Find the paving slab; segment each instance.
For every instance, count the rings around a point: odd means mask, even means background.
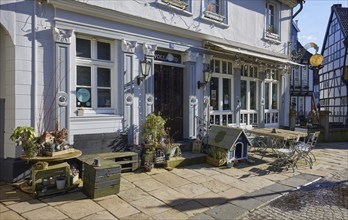
[[[125,190],[123,191],[118,193],[117,196],[123,199],[124,201],[129,202],[141,199],[146,197],[150,195],[149,194],[141,189],[137,188],[133,188],[135,189],[131,189]]]
[[[142,199],[130,202],[130,204],[134,207],[147,215],[152,216],[170,210],[170,207],[163,202],[151,196],[149,196]]]
[[[295,187],[295,188],[300,187],[304,185],[309,182],[308,180],[300,178],[298,178],[298,174],[297,176],[288,178],[288,179],[283,180],[279,182],[281,184],[290,186]]]
[[[173,173],[181,177],[186,179],[190,179],[192,177],[200,175],[200,173],[199,173],[194,170],[187,168],[180,168],[182,167],[174,169],[170,172]]]
[[[216,219],[204,213],[200,213],[202,214],[199,214],[189,218],[191,220],[216,220]]]
[[[85,217],[80,220],[100,220],[98,219],[103,220],[117,220],[117,218],[107,211],[99,211],[101,212],[97,212],[91,215]]]
[[[186,214],[173,209],[170,210],[162,213],[157,214],[151,217],[154,219],[161,220],[183,220],[188,219],[188,215],[186,215]]]
[[[32,200],[33,198],[31,195],[23,192],[18,189],[17,189],[12,186],[8,185],[5,185],[0,187],[0,203],[1,201],[4,205],[8,205],[16,203],[21,202],[28,200]]]
[[[149,216],[143,213],[138,213],[133,215],[120,218],[118,219],[123,220],[150,220],[154,219]]]
[[[83,199],[87,198],[87,196],[81,192],[72,192],[74,193],[70,193],[59,195],[51,195],[53,196],[43,198],[39,198],[41,201],[46,203],[51,206],[54,206],[63,204],[69,202]]]
[[[229,189],[225,191],[219,192],[218,194],[224,198],[226,198],[228,201],[243,195],[247,193],[247,192],[237,188],[232,187],[232,188]]]
[[[191,182],[187,180],[174,174],[169,172],[164,172],[166,173],[161,173],[154,175],[152,175],[152,177],[163,184],[168,186],[172,188],[178,187],[189,183]]]
[[[227,199],[219,194],[212,192],[208,192],[203,194],[202,194],[195,197],[194,200],[205,206],[209,208],[226,203],[227,201]]]
[[[15,203],[8,206],[6,207],[20,214],[25,212],[40,208],[48,205],[36,199],[32,199],[27,201]]]
[[[181,203],[186,202],[188,198],[186,195],[179,192],[171,188],[167,187],[156,190],[152,191],[151,190],[151,195],[156,198],[162,201],[168,205],[171,206],[175,206]]]
[[[264,188],[260,189],[250,193],[245,194],[241,197],[247,197],[255,199],[263,202],[266,203],[275,199],[281,196],[281,194],[274,192],[270,190],[268,190]]]
[[[229,185],[224,183],[219,181],[220,180],[212,180],[210,181],[201,183],[201,185],[213,192],[217,193],[223,191],[227,190],[231,188],[233,188]]]
[[[137,181],[151,178],[150,176],[145,173],[130,173],[132,174],[124,175],[122,173],[121,178],[121,179],[123,178],[128,181],[130,182],[134,182]]]
[[[137,181],[135,181],[132,183],[141,189],[147,192],[155,190],[160,188],[164,188],[165,186],[165,185],[158,181],[154,179],[150,178],[151,179],[145,179]]]
[[[62,219],[66,219],[69,217],[65,215],[64,214],[53,207],[49,206],[47,206],[42,208],[37,209],[27,212],[26,212],[21,215],[27,219],[38,220],[39,220],[58,219],[56,220]]]
[[[191,177],[189,180],[190,181],[196,183],[202,183],[207,182],[213,180],[213,178],[212,177],[200,174],[199,175]]]
[[[264,202],[259,200],[254,199],[246,195],[242,196],[231,200],[231,201],[229,202],[237,206],[245,209],[252,210],[257,208],[264,204]]]
[[[184,213],[188,216],[193,216],[204,212],[210,209],[201,204],[196,201],[192,200],[190,200],[185,203],[181,204],[180,204],[174,207],[173,208],[178,211],[182,213]]]
[[[11,210],[7,211],[6,211],[2,213],[1,213],[0,217],[1,215],[1,220],[25,220],[25,218],[24,218],[17,213]]]
[[[138,210],[128,203],[121,199],[116,196],[112,196],[114,197],[110,197],[107,199],[103,199],[105,200],[98,201],[98,204],[105,209],[118,218],[120,218],[136,214],[137,213],[139,213],[139,210]]]
[[[121,177],[120,182],[120,192],[130,189],[132,189],[136,188],[135,185],[124,178]]]
[[[192,198],[204,193],[209,192],[211,191],[209,189],[205,187],[200,184],[192,183],[188,183],[190,184],[183,185],[179,187],[173,188],[177,191],[185,195],[190,198]]]
[[[93,200],[87,199],[82,199],[84,200],[79,200],[67,203],[60,205],[54,207],[66,215],[70,218],[75,219],[79,219],[88,216],[92,214],[103,210],[103,208],[95,202]]]
[[[7,207],[0,203],[0,213],[4,212],[9,210]]]
[[[225,220],[237,219],[238,217],[243,215],[248,212],[248,210],[237,206],[233,204],[229,203],[222,205],[211,209],[203,213],[214,218],[215,219],[220,219],[222,220],[227,219]]]
[[[276,184],[273,184],[264,188],[264,189],[268,190],[281,194],[285,194],[296,189],[297,188],[285,185],[278,183],[274,183]]]

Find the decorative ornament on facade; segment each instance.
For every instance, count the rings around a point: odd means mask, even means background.
[[[146,104],[150,106],[153,105],[154,101],[154,96],[151,94],[146,94]]]
[[[132,94],[128,93],[125,93],[124,98],[125,96],[125,105],[128,106],[132,105],[133,103],[133,98],[134,98]]]
[[[184,54],[182,60],[183,58],[183,62],[197,62],[197,58],[199,54],[194,52],[188,51],[188,52]]]
[[[68,95],[67,93],[63,91],[59,91],[57,94],[57,103],[59,107],[66,107],[68,104]]]
[[[204,64],[210,64],[210,62],[213,58],[213,55],[202,54],[204,55],[202,55],[203,63]]]
[[[152,45],[144,43],[143,46],[143,52],[145,56],[155,56],[155,52],[157,48],[157,45]]]
[[[191,106],[197,105],[198,101],[198,100],[195,96],[191,96],[189,97],[190,105]]]
[[[69,29],[63,29],[54,27],[52,31],[53,31],[53,35],[55,42],[62,43],[70,44],[71,42],[71,38],[74,31],[75,30]]]
[[[305,54],[309,48],[314,48],[316,52],[314,53],[317,54],[319,49],[319,48],[315,43],[311,42],[307,44],[303,47],[301,47],[296,50],[294,50],[291,52],[292,60],[296,62],[300,62],[302,58]]]
[[[137,41],[128,41],[124,39],[122,39],[122,50],[123,52],[134,53],[135,51],[136,46],[137,48]]]

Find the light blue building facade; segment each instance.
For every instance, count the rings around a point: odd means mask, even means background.
[[[56,121],[69,131],[69,143],[73,144],[75,135],[101,134],[128,130],[128,144],[141,144],[139,128],[147,115],[152,112],[160,113],[167,119],[172,137],[176,140],[191,140],[197,138],[197,129],[202,120],[215,124],[239,127],[273,127],[288,126],[290,103],[289,81],[291,68],[295,65],[290,58],[290,34],[294,7],[303,2],[295,0],[230,1],[224,0],[142,0],[138,1],[60,0],[6,0],[0,2],[0,46],[1,50],[0,59],[0,151],[1,169],[12,168],[6,176],[16,177],[13,164],[21,153],[9,139],[13,128],[20,125],[33,126],[37,132],[53,129]],[[151,63],[150,74],[145,77],[140,70],[143,60]],[[210,81],[205,80],[205,73],[210,71],[212,75]]]

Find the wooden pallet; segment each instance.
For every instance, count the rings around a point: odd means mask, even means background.
[[[113,160],[118,164],[121,166],[121,172],[132,171],[136,170],[139,166],[138,153],[132,152],[112,152],[108,153],[104,153],[88,155],[83,156],[78,159],[80,160],[87,163],[93,163],[93,160],[97,158],[104,160]]]

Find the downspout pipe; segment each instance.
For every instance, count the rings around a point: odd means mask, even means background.
[[[301,12],[303,8],[303,3],[306,1],[304,0],[300,0],[300,7],[298,11],[292,16],[292,20],[293,19]]]

